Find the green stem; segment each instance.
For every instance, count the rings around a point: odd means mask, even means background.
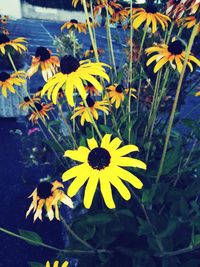
[[[90,36],[91,41],[94,53],[96,61],[99,62],[99,58],[97,49],[95,41],[92,30],[90,23],[89,16],[87,8],[86,0],[84,0],[82,1],[83,5],[85,14],[88,27],[88,29]]]
[[[0,231],[12,236],[20,239],[38,246],[40,246],[56,251],[65,253],[78,254],[92,254],[99,253],[97,254],[107,253],[109,254],[113,252],[104,249],[92,250],[74,250],[60,249],[56,247],[46,244],[42,242],[33,240],[22,236],[12,232],[0,227]]]
[[[72,140],[72,142],[73,142],[75,147],[78,148],[78,146],[74,137],[71,131],[71,129],[69,125],[68,124],[62,109],[62,105],[60,104],[58,104],[58,108],[60,112],[62,118],[68,132]]]
[[[115,75],[117,78],[117,73],[115,60],[113,47],[112,40],[111,32],[109,22],[109,18],[108,7],[107,4],[105,8],[106,10],[106,28],[108,32],[108,38],[110,49],[112,63],[114,70]]]
[[[188,46],[186,50],[186,54],[183,66],[178,84],[174,101],[170,117],[167,132],[164,147],[162,154],[161,160],[157,176],[156,182],[158,182],[162,173],[164,163],[167,150],[171,132],[174,119],[177,105],[180,93],[186,68],[189,56],[195,39],[196,35],[198,31],[199,23],[197,23],[194,27],[190,38]]]
[[[148,27],[146,26],[145,26],[143,35],[141,43],[139,52],[138,57],[138,62],[139,62],[143,48],[145,39],[146,37]]]
[[[89,244],[85,241],[80,238],[71,228],[66,222],[64,218],[61,216],[60,217],[62,222],[64,226],[71,235],[80,243],[86,247],[92,250],[94,250],[94,248]]]

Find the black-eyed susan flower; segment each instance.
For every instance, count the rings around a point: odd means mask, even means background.
[[[154,68],[154,73],[158,72],[166,63],[170,63],[173,68],[177,68],[178,72],[181,73],[185,56],[186,56],[185,49],[182,42],[179,40],[171,40],[173,41],[168,44],[170,45],[162,44],[148,48],[146,50],[147,55],[149,55],[153,53],[157,53],[151,57],[147,62],[146,65],[149,66],[152,62],[156,61],[156,64]],[[189,67],[191,71],[193,71],[193,67],[191,63],[192,62],[196,63],[199,67],[200,66],[200,62],[196,57],[191,54],[190,55],[187,64]]]
[[[29,120],[31,120],[33,124],[36,124],[38,120],[38,119],[43,118],[41,119],[45,120],[45,118],[49,119],[48,113],[49,111],[54,109],[52,103],[47,104],[43,103],[34,103],[34,105],[32,113],[29,118]]]
[[[193,27],[197,24],[197,20],[195,16],[189,16],[185,18],[185,20],[184,27],[189,29]],[[199,26],[198,32],[200,32],[200,23]]]
[[[92,19],[93,18],[89,17],[89,23],[91,28],[101,27],[100,26],[100,24]],[[88,26],[88,24],[86,20],[85,24],[87,28]]]
[[[38,217],[41,221],[42,219],[42,208],[45,207],[49,220],[53,220],[54,216],[58,220],[60,220],[58,204],[60,202],[70,207],[71,208],[73,208],[73,203],[71,199],[63,192],[62,188],[64,188],[63,184],[56,180],[56,181],[52,182],[52,183],[45,181],[41,182],[29,197],[30,198],[32,198],[32,202],[26,214],[26,218],[30,213],[32,210],[34,214],[34,222]]]
[[[36,49],[35,56],[32,56],[32,60],[31,67],[28,69],[27,74],[27,75],[29,78],[35,73],[39,70],[39,66],[41,68],[42,74],[45,81],[46,81],[56,73],[57,69],[60,65],[60,62],[58,57],[56,56],[51,56],[52,52],[48,49],[44,47],[39,47]]]
[[[22,52],[27,50],[26,46],[23,44],[21,44],[26,42],[26,39],[22,37],[17,38],[12,40],[10,40],[8,36],[2,33],[1,35],[0,33],[0,52],[3,54],[7,53],[6,52],[6,47],[10,47],[9,46],[16,50],[17,52],[22,53]]]
[[[86,59],[89,58],[93,58],[95,56],[94,53],[93,47],[91,45],[90,49],[86,50],[84,54],[83,53],[83,57]],[[105,53],[104,49],[100,48],[98,48],[97,51],[98,55],[100,55],[104,53]]]
[[[152,33],[155,33],[157,30],[157,24],[159,24],[161,25],[163,30],[164,30],[168,27],[168,23],[170,20],[170,18],[168,16],[164,15],[159,12],[158,11],[156,6],[152,4],[147,4],[145,8],[141,8],[137,10],[137,11],[132,17],[133,21],[132,25],[134,29],[138,29],[142,23],[143,24],[145,21],[145,27],[150,27],[151,24]]]
[[[167,15],[173,19],[176,20],[180,19],[183,15],[186,10],[186,6],[183,4],[181,0],[170,0],[167,2],[166,13]]]
[[[198,0],[182,0],[183,3],[186,7],[188,11],[189,9],[190,14],[189,12],[190,15],[197,13],[197,12],[199,9],[200,5],[200,1]]]
[[[110,19],[110,21],[112,24],[117,23],[124,22],[128,16],[129,14],[128,10],[124,9],[115,9],[115,10]]]
[[[115,84],[111,85],[107,88],[109,92],[108,91],[108,95],[112,104],[115,103],[115,106],[117,110],[120,106],[121,102],[123,102],[125,98],[125,93],[126,95],[130,92],[128,91],[131,90],[131,95],[135,97],[134,92],[137,91],[133,88],[131,88],[129,89],[124,87],[123,84]]]
[[[101,14],[101,13],[104,8],[108,8],[108,13],[112,16],[115,11],[115,9],[122,9],[122,5],[118,3],[117,4],[117,0],[97,0],[97,4],[94,8],[93,13],[94,11],[94,16],[98,15],[96,14]]]
[[[55,260],[52,266],[53,267],[59,267],[59,262],[57,259],[56,262]],[[68,267],[69,263],[70,262],[66,261],[61,265],[60,266],[61,267]],[[51,265],[49,261],[47,261],[45,267],[51,267]]]
[[[41,85],[39,88],[38,86],[36,93],[35,91],[34,97],[41,97],[41,92],[43,88]]]
[[[40,103],[40,98],[38,97],[33,96],[32,98],[29,98],[29,96],[24,97],[24,100],[19,104],[19,108],[22,108],[24,110],[28,109],[29,107],[33,107],[34,105],[34,103]]]
[[[105,79],[109,82],[110,79],[105,70],[104,66],[110,67],[108,65],[100,62],[96,63],[91,62],[87,60],[81,61],[79,62],[75,57],[71,56],[65,56],[61,59],[60,64],[60,69],[61,71],[56,74],[51,78],[48,81],[42,90],[41,95],[42,96],[47,92],[48,98],[52,97],[53,104],[56,104],[59,90],[63,87],[64,93],[70,106],[74,106],[74,102],[73,95],[74,90],[77,89],[82,99],[86,99],[86,91],[82,81],[88,81],[95,86],[97,90],[102,91],[102,86],[98,80],[93,76],[98,76]]]
[[[25,72],[23,71],[20,71],[9,74],[6,72],[1,72],[0,75],[0,87],[2,91],[3,96],[6,97],[7,97],[7,90],[8,90],[13,93],[15,93],[15,89],[14,86],[20,86],[24,83],[26,82],[25,77]]]
[[[81,23],[76,20],[77,19],[74,19],[70,20],[70,21],[63,24],[61,28],[62,32],[65,28],[71,31],[72,30],[78,30],[79,34],[80,33],[82,32],[86,34],[86,27],[85,23]]]
[[[64,156],[68,157],[74,160],[81,162],[81,164],[73,167],[65,172],[62,176],[64,182],[69,180],[75,178],[69,187],[67,193],[72,198],[87,181],[85,189],[83,204],[86,208],[90,208],[99,182],[100,184],[100,190],[106,206],[111,209],[116,207],[113,199],[111,185],[114,186],[125,200],[130,200],[131,195],[128,189],[122,181],[128,182],[137,189],[141,189],[143,187],[143,183],[133,174],[121,167],[130,167],[146,169],[146,164],[140,160],[126,156],[128,153],[139,151],[138,147],[134,145],[126,145],[120,148],[119,148],[122,141],[116,137],[111,141],[111,134],[106,134],[103,138],[99,147],[95,138],[87,139],[89,149],[85,147],[81,146],[76,150],[69,150],[65,152]]]
[[[94,85],[88,82],[87,81],[87,85],[85,87],[87,94],[88,92],[90,96],[98,95],[97,96],[99,95],[99,91],[94,87]]]
[[[106,114],[108,114],[109,109],[108,106],[109,104],[107,100],[97,101],[92,98],[93,97],[88,96],[86,99],[87,103],[91,113],[95,120],[98,120],[99,116],[98,111],[101,111],[105,113]],[[81,102],[79,106],[75,108],[75,112],[73,116],[70,118],[73,119],[77,117],[77,116],[81,116],[81,120],[80,121],[82,126],[84,125],[85,121],[91,123],[92,123],[89,113],[83,102]]]

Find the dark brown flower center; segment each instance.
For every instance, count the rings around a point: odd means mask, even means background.
[[[91,17],[89,17],[89,20],[92,24],[93,21]]]
[[[29,102],[30,100],[31,99],[27,96],[25,97],[24,98],[24,102]]]
[[[70,55],[69,56],[65,56],[61,58],[60,65],[61,72],[64,74],[69,74],[76,71],[79,67],[80,65],[78,60],[74,57]]]
[[[49,182],[45,182],[47,181],[43,182],[42,182],[38,185],[37,190],[37,195],[38,195],[40,199],[45,199],[51,196],[52,194],[52,190],[51,192],[53,185]]]
[[[10,75],[9,74],[5,72],[1,72],[0,75],[0,80],[1,82],[5,82],[9,77],[10,79]]]
[[[38,103],[34,103],[34,107],[33,108],[34,110],[39,112],[40,111],[42,110],[43,106],[42,105]]]
[[[78,24],[78,21],[75,19],[71,19],[70,22],[76,24]]]
[[[121,93],[123,92],[124,88],[125,87],[121,84],[119,84],[116,88],[116,92]]]
[[[183,50],[183,45],[181,41],[177,40],[175,41],[170,43],[168,47],[168,51],[174,55],[178,55],[182,53],[184,49]]]
[[[176,5],[177,5],[182,1],[180,0],[173,0],[173,4]]]
[[[157,11],[157,7],[155,5],[151,4],[147,4],[146,8],[145,9],[147,13],[150,13],[155,14]]]
[[[109,152],[106,149],[97,147],[97,148],[92,149],[88,156],[88,162],[90,166],[94,169],[101,170],[108,166],[109,166],[111,157]]]
[[[89,107],[93,107],[95,103],[95,102],[89,95],[86,100]]]
[[[40,61],[44,61],[50,59],[51,56],[48,50],[44,47],[38,47],[35,54],[35,57],[40,57]]]
[[[0,34],[0,44],[6,43],[10,41],[10,40],[7,35],[3,34]]]

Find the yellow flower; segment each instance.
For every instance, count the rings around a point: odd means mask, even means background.
[[[49,120],[49,117],[47,113],[49,111],[55,108],[51,107],[54,105],[52,103],[48,104],[42,103],[34,103],[34,105],[32,113],[30,117],[29,116],[29,120],[31,120],[33,124],[36,124],[37,123],[39,118],[42,118],[44,121],[46,116]]]
[[[195,16],[188,16],[190,17],[186,17],[185,20],[184,27],[185,27],[189,29],[193,27],[197,24],[197,20]],[[199,23],[199,28],[198,32],[200,32],[200,25]]]
[[[111,100],[112,105],[114,102],[115,104],[116,109],[118,109],[120,106],[121,102],[123,102],[125,98],[125,94],[128,94],[129,90],[130,89],[125,89],[123,85],[121,84],[116,84],[112,85],[107,88],[109,92],[108,91],[108,95]],[[130,88],[131,92],[131,95],[135,97],[134,93],[133,95],[132,93],[136,91],[134,88]]]
[[[146,22],[145,25],[145,27],[149,27],[151,25],[152,29],[152,33],[155,33],[157,30],[157,24],[159,23],[162,27],[163,31],[164,30],[168,27],[168,21],[171,21],[169,17],[158,12],[156,6],[151,4],[149,4],[144,8],[140,8],[132,17],[133,21],[132,25],[134,29],[138,29],[142,23]]]
[[[61,28],[62,32],[64,28],[71,30],[78,30],[79,33],[84,32],[86,35],[86,25],[84,23],[80,23],[75,19],[74,19],[70,20],[70,21],[63,24]]]
[[[32,61],[31,66],[28,70],[27,72],[27,76],[30,78],[32,75],[38,71],[39,67],[41,67],[42,74],[45,81],[46,81],[56,73],[57,69],[60,65],[59,58],[56,56],[51,56],[52,52],[44,47],[38,47],[36,51],[35,56],[32,57]]]
[[[156,64],[154,68],[154,73],[158,72],[165,64],[169,62],[174,69],[177,68],[178,72],[181,73],[183,65],[183,64],[186,54],[184,50],[184,46],[180,40],[175,40],[174,37],[172,41],[169,45],[163,44],[159,45],[148,48],[146,50],[147,55],[149,55],[153,53],[158,53],[154,55],[147,61],[146,65],[148,66],[154,61],[156,61]],[[189,58],[188,63],[187,63],[191,71],[193,71],[193,67],[191,63],[192,62],[196,63],[199,67],[200,66],[200,62],[196,57],[191,54],[190,54]]]
[[[59,262],[60,261],[56,260],[53,265],[52,267],[59,267],[59,263]],[[68,260],[67,262],[66,260],[60,267],[67,267],[69,264]],[[51,267],[49,260],[48,262],[47,260],[45,267]]]
[[[32,198],[32,202],[26,214],[26,218],[30,213],[32,210],[34,214],[34,222],[38,217],[41,221],[42,219],[42,209],[44,206],[47,212],[47,216],[51,222],[52,219],[53,221],[54,215],[57,220],[60,220],[58,205],[59,201],[73,209],[73,203],[71,199],[65,194],[61,188],[64,188],[63,184],[57,181],[57,180],[51,183],[46,181],[41,182],[29,197],[30,198]]]
[[[138,147],[134,145],[126,145],[120,148],[119,147],[122,142],[119,138],[115,138],[111,141],[111,134],[106,134],[103,138],[99,147],[95,138],[87,139],[89,149],[85,147],[81,146],[76,150],[69,150],[65,152],[64,156],[80,162],[81,164],[73,167],[65,172],[61,177],[64,182],[69,180],[75,178],[69,187],[67,193],[72,198],[87,181],[85,189],[83,203],[86,208],[90,208],[94,197],[95,192],[97,189],[98,183],[100,183],[100,190],[106,206],[111,209],[116,207],[113,199],[111,185],[114,186],[125,200],[130,200],[131,195],[128,189],[122,181],[128,182],[137,189],[141,189],[143,187],[143,183],[133,174],[121,167],[130,167],[146,169],[146,164],[138,159],[124,156],[130,153],[139,151]]]
[[[25,72],[23,71],[19,71],[11,74],[9,74],[6,72],[1,72],[0,75],[0,88],[2,89],[2,93],[4,97],[7,97],[7,90],[8,90],[13,93],[15,93],[15,89],[14,86],[20,86],[27,81],[23,78],[25,78]]]
[[[117,3],[117,0],[97,0],[97,6],[94,7],[94,16],[96,16],[96,15],[101,13],[103,9],[107,7],[108,9],[109,14],[112,16],[115,11],[115,9],[122,9],[122,5]]]
[[[83,55],[84,58],[90,58],[94,57],[94,51],[92,46],[91,45],[90,49],[86,50],[84,54]],[[97,51],[98,55],[100,55],[106,52],[101,48],[98,48]]]
[[[200,6],[200,1],[198,0],[182,0],[183,3],[187,8],[190,12],[190,14],[194,14],[197,13],[198,10]]]
[[[105,100],[101,101],[96,101],[92,98],[89,95],[86,99],[88,105],[90,109],[90,111],[95,120],[98,120],[99,116],[97,110],[103,111],[106,114],[108,114],[109,108],[106,106],[110,104]],[[77,116],[81,116],[81,125],[83,126],[85,122],[86,121],[90,123],[92,123],[91,119],[86,107],[85,106],[83,102],[81,102],[79,106],[75,108],[75,112],[74,115],[70,118],[73,119],[77,117]]]
[[[8,36],[2,33],[1,35],[0,33],[0,52],[3,54],[5,54],[6,50],[6,47],[10,46],[20,53],[22,53],[22,52],[27,50],[27,48],[22,44],[20,43],[26,42],[26,39],[22,37],[17,38],[13,40],[10,40]]]
[[[92,29],[93,28],[100,27],[100,24],[98,22],[94,21],[93,20],[90,16],[89,18],[89,23]],[[86,20],[85,24],[87,28],[88,26],[88,24]]]
[[[72,56],[64,56],[60,62],[60,69],[61,71],[56,74],[51,78],[48,81],[45,85],[42,90],[41,95],[42,97],[48,91],[47,95],[49,99],[52,95],[52,100],[54,104],[56,104],[59,90],[62,86],[68,102],[70,106],[74,106],[74,102],[73,95],[74,89],[77,89],[82,98],[82,99],[86,99],[86,91],[83,84],[84,80],[88,81],[95,86],[97,90],[102,91],[102,86],[99,82],[94,76],[98,76],[105,79],[109,82],[109,77],[106,73],[105,69],[103,67],[105,66],[110,67],[106,64],[102,63],[94,63],[87,60],[81,61],[80,62]]]
[[[30,100],[29,96],[25,96],[27,97],[24,97],[24,101],[23,101],[19,104],[19,108],[23,108],[21,109],[25,110],[30,107],[34,107],[34,103],[40,103],[40,98],[38,97],[33,96]]]
[[[129,12],[128,10],[124,9],[118,9],[120,10],[115,9],[115,11],[112,15],[110,21],[112,24],[117,22],[121,22],[125,21],[128,16]]]

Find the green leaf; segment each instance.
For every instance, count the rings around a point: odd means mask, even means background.
[[[20,235],[21,236],[28,239],[30,240],[24,240],[28,243],[32,245],[38,246],[42,245],[40,244],[43,243],[42,239],[37,233],[30,231],[20,229],[18,230]]]
[[[134,215],[132,211],[128,209],[119,209],[121,210],[117,210],[116,212],[118,215],[122,215],[132,218],[134,217]]]
[[[177,142],[173,149],[171,149],[167,152],[163,167],[162,175],[166,175],[172,171],[170,170],[172,170],[179,164],[180,158],[181,153],[183,145],[183,141],[181,137],[180,137]]]
[[[44,265],[38,262],[28,262],[28,264],[32,267],[44,267]]]
[[[151,203],[154,197],[156,192],[157,186],[156,184],[153,184],[151,189],[147,189],[143,190],[142,197],[142,203],[147,205]]]
[[[195,235],[193,236],[192,245],[195,246],[200,244],[200,234]]]
[[[190,119],[184,119],[182,120],[185,125],[192,129],[197,138],[200,139],[200,130],[198,122],[194,120]]]
[[[162,239],[167,237],[171,235],[172,235],[175,230],[177,226],[177,221],[175,220],[170,220],[165,230],[156,236],[160,239]]]
[[[57,125],[55,126],[60,126],[61,122],[60,120],[52,120],[52,121],[48,123],[47,128],[49,129],[51,127]]]
[[[99,214],[91,216],[87,216],[86,221],[87,223],[92,224],[105,224],[111,222],[113,219],[113,215],[109,214],[107,214],[101,213],[103,214]]]
[[[109,127],[105,125],[99,125],[100,130],[105,133],[112,134],[113,132],[113,130]]]

